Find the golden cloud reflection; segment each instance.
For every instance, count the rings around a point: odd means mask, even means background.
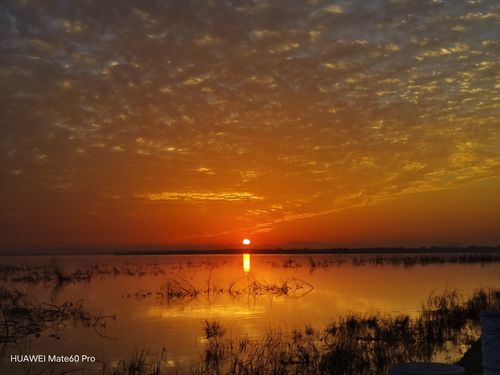
[[[137,318],[150,317],[148,318],[171,319],[186,319],[186,317],[193,318],[203,318],[210,317],[210,319],[215,319],[253,317],[264,314],[264,306],[243,304],[239,305],[237,304],[230,306],[226,304],[210,305],[193,305],[183,309],[167,309],[163,307],[159,307],[151,306],[145,313],[136,316]]]
[[[251,263],[250,262],[250,254],[243,254],[243,271],[246,273],[250,272]]]

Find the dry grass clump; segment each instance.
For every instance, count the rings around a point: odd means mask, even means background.
[[[202,287],[197,286],[182,277],[168,278],[164,284],[158,290],[157,295],[165,299],[168,303],[183,302],[194,300],[201,296],[209,297],[217,295],[226,294],[233,298],[244,295],[253,297],[266,296],[274,296],[276,297],[285,296],[293,298],[300,298],[307,294],[313,290],[313,286],[304,280],[292,278],[279,282],[270,282],[257,280],[252,276],[248,276],[245,283],[240,280],[231,282],[228,287],[223,287],[215,285],[210,278],[206,281],[206,285]]]

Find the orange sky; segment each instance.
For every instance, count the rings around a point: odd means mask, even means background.
[[[229,247],[239,245],[243,237],[251,237],[256,247],[482,244],[500,244],[500,138],[498,96],[498,7],[494,1],[350,1],[261,1],[122,3],[111,8],[96,0],[68,5],[9,2],[0,9],[0,158],[1,250],[64,247],[97,247],[145,245]]]

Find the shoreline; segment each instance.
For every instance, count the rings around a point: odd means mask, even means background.
[[[468,254],[472,255],[491,254],[500,254],[500,245],[498,246],[480,246],[458,247],[435,246],[429,247],[378,247],[356,248],[280,248],[258,249],[246,248],[210,249],[150,249],[146,248],[124,249],[119,249],[104,251],[92,251],[86,252],[81,250],[39,251],[30,251],[16,252],[12,251],[0,252],[0,257],[21,256],[127,256],[190,255],[239,255],[247,253],[254,255],[413,255],[436,254]]]
[[[208,250],[201,249],[179,250],[118,250],[113,253],[115,255],[240,255],[245,253],[249,253],[253,255],[352,255],[362,255],[393,254],[397,255],[410,254],[500,254],[500,247],[474,247],[465,248],[443,247],[415,248],[386,248],[382,247],[370,248],[343,248],[321,249],[310,249],[306,248],[298,249],[230,249]]]

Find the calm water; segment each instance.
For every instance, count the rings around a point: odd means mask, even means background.
[[[172,370],[185,369],[199,360],[205,343],[203,327],[205,320],[218,320],[226,327],[230,336],[258,338],[271,328],[293,329],[308,324],[321,329],[335,318],[353,312],[378,312],[386,314],[406,313],[415,314],[431,292],[441,292],[446,288],[456,288],[467,294],[479,287],[500,287],[500,268],[498,264],[452,264],[405,267],[392,265],[353,264],[351,258],[344,256],[278,256],[262,255],[240,256],[123,256],[58,257],[65,271],[84,269],[95,266],[100,270],[89,281],[71,282],[54,291],[54,282],[29,283],[16,282],[14,286],[41,303],[61,304],[67,301],[82,301],[86,310],[107,315],[116,315],[116,320],[107,319],[106,328],[98,332],[91,328],[64,326],[55,337],[44,331],[40,337],[18,346],[5,346],[0,369],[9,373],[26,373],[28,365],[11,365],[8,361],[10,354],[87,354],[95,356],[97,361],[107,363],[131,358],[135,349],[159,353],[165,348],[167,352],[166,366]],[[2,257],[1,264],[28,264],[32,266],[49,264],[51,258],[37,257]],[[175,285],[198,290],[198,296],[174,296],[169,300],[165,295],[167,282],[173,291]],[[285,282],[290,289],[286,295],[279,289]],[[97,363],[86,368],[101,369]]]

